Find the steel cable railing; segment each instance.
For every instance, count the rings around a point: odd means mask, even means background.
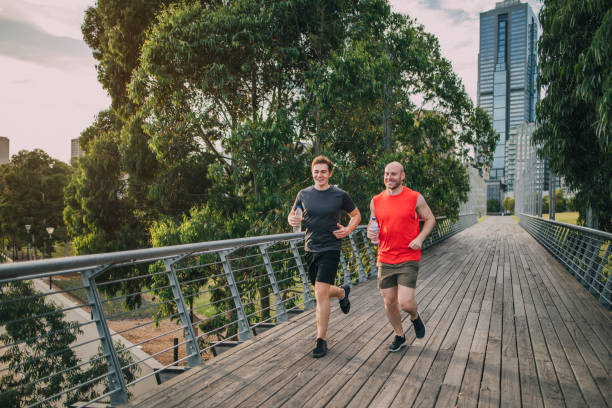
[[[61,335],[70,341],[65,344],[57,344],[44,355],[24,355],[21,363],[0,372],[14,377],[14,387],[8,380],[0,391],[0,401],[26,389],[30,392],[29,406],[42,406],[53,401],[62,402],[83,398],[90,402],[108,400],[112,405],[125,403],[134,386],[157,374],[149,369],[154,366],[161,371],[178,365],[195,366],[216,353],[216,348],[242,342],[255,336],[260,330],[288,319],[288,314],[314,308],[314,297],[307,277],[302,233],[295,233],[191,244],[21,263],[0,266],[0,307],[13,311],[0,319],[0,327],[6,334],[0,337],[0,346],[12,352],[53,343]],[[361,282],[376,275],[376,248],[367,240],[363,224],[343,241],[337,284]],[[69,352],[74,354],[74,344],[98,346],[99,351],[82,360],[73,355],[71,364],[27,381],[20,381],[24,367],[44,363],[45,358],[58,358]],[[429,247],[477,222],[474,214],[461,215],[456,223],[441,217],[423,247]],[[49,318],[81,321],[24,336],[14,336],[14,326],[27,323],[42,327]],[[40,278],[52,277],[56,287],[46,290]],[[42,391],[49,381],[62,386]],[[144,337],[136,334],[144,330],[155,330]],[[138,370],[148,368],[149,372],[143,374]],[[86,315],[79,311],[88,309]]]
[[[612,283],[609,275],[612,270],[612,234],[588,228],[544,219],[521,213],[519,217],[520,225],[552,254],[581,284],[607,308],[612,310]]]

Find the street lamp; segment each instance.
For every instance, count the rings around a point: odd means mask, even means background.
[[[28,235],[29,235],[31,227],[32,226],[28,224],[24,226]],[[30,242],[28,242],[28,254],[27,256],[29,261],[31,259],[30,254]]]
[[[46,227],[46,230],[49,235],[49,257],[53,256],[52,255],[53,248],[52,245],[52,233],[54,232],[54,228],[52,227]],[[52,278],[53,277],[49,276],[49,289],[52,289]]]

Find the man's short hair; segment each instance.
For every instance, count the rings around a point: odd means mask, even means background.
[[[330,173],[333,171],[333,164],[331,160],[327,157],[322,155],[319,155],[313,159],[311,166],[311,170],[317,164],[326,164]]]

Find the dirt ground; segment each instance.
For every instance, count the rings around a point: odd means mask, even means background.
[[[173,338],[178,338],[179,345],[185,341],[182,328],[172,322],[165,320],[160,323],[159,327],[155,327],[151,324],[131,330],[127,329],[133,328],[146,322],[146,320],[121,320],[117,321],[108,321],[110,328],[134,344],[136,344],[179,328],[179,330],[152,340],[141,345],[142,350],[151,355],[153,355],[169,348],[169,350],[153,357],[162,364],[167,365],[173,363]],[[179,352],[179,360],[185,357],[185,344],[178,346]],[[203,354],[203,361],[212,358],[212,354]],[[185,365],[186,361],[182,361],[178,364],[181,366]],[[121,331],[127,330],[125,333]]]
[[[178,330],[147,342],[141,345],[142,350],[150,355],[158,354],[153,357],[163,365],[170,365],[173,361],[173,338],[178,338],[179,345],[178,350],[179,354],[178,356],[179,360],[185,357],[186,353],[185,344],[180,344],[185,341],[182,328],[172,322],[165,320],[160,322],[159,327],[155,327],[151,324],[131,330],[128,330],[135,327],[147,322],[147,320],[121,320],[117,321],[108,321],[110,328],[132,343],[136,344],[179,328]],[[213,357],[212,353],[202,353],[202,360],[205,361]],[[186,360],[181,362],[177,365],[184,366],[186,363]],[[159,352],[166,349],[170,349],[162,353]],[[126,333],[121,331],[127,330]]]

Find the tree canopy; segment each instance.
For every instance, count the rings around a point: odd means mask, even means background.
[[[64,189],[69,180],[71,169],[67,164],[52,158],[42,150],[36,149],[32,151],[23,150],[12,156],[10,162],[0,166],[0,232],[18,246],[30,242],[36,247],[42,249],[49,239],[49,235],[46,230],[47,227],[54,227],[53,237],[62,240],[66,240],[66,230],[63,222],[62,213],[64,206]],[[30,233],[26,232],[25,225],[31,225]]]
[[[422,192],[437,215],[455,216],[469,189],[466,168],[471,148],[480,152],[479,159],[490,161],[497,137],[484,111],[474,107],[448,61],[441,56],[437,40],[408,17],[391,12],[385,0],[262,0],[183,2],[133,0],[127,7],[129,13],[116,13],[117,0],[101,0],[88,11],[82,30],[98,61],[99,76],[114,102],[80,138],[87,156],[81,160],[67,193],[66,219],[79,253],[117,249],[121,246],[168,242],[170,226],[179,227],[185,215],[215,214],[215,230],[202,229],[199,239],[286,231],[285,215],[297,191],[310,183],[309,162],[315,154],[328,154],[337,164],[333,182],[347,189],[364,210],[371,196],[382,188],[382,172],[387,161],[398,160],[405,164],[408,185]],[[136,13],[145,6],[147,13]]]
[[[539,42],[539,62],[538,83],[545,88],[545,96],[536,108],[539,125],[534,134],[533,143],[541,146],[539,155],[549,158],[551,170],[563,177],[570,188],[577,191],[577,202],[584,203],[580,209],[581,219],[584,220],[587,207],[591,207],[600,229],[612,231],[612,145],[611,141],[612,121],[612,41],[612,2],[597,0],[545,0],[540,16],[543,32]]]

